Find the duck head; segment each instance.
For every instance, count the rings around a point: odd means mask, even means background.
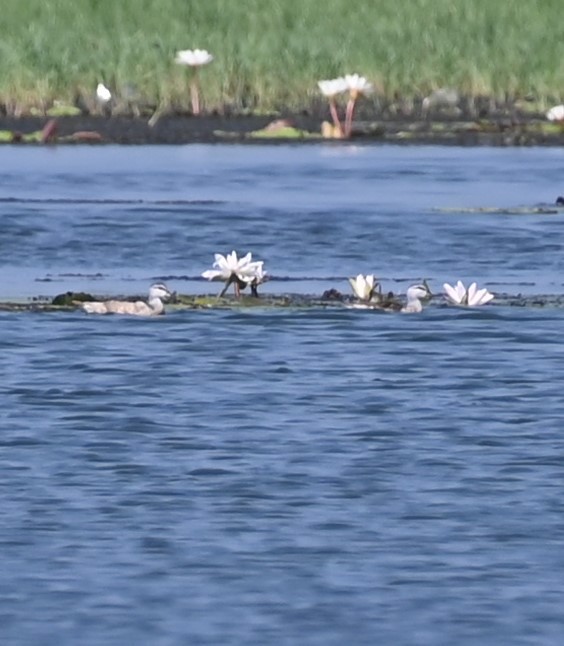
[[[172,300],[175,296],[175,292],[171,292],[168,288],[164,283],[155,283],[150,286],[149,293],[149,300],[159,299],[165,302]]]
[[[427,300],[431,298],[432,294],[428,285],[425,280],[423,283],[410,286],[407,290],[406,294],[408,302],[416,300]]]

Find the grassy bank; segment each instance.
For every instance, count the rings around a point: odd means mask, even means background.
[[[91,101],[96,84],[101,80],[120,96],[166,109],[190,110],[186,69],[173,63],[176,50],[197,47],[209,49],[216,59],[201,72],[205,108],[263,111],[284,107],[295,111],[319,102],[316,80],[356,71],[367,76],[378,90],[372,101],[390,101],[400,96],[408,101],[425,95],[437,87],[450,86],[469,96],[488,96],[501,101],[529,95],[547,104],[564,98],[564,42],[560,29],[561,0],[405,0],[324,0],[122,0],[6,0],[0,13],[0,102],[11,112],[49,105],[55,99],[71,103],[78,94]]]

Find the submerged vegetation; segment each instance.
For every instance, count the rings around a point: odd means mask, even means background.
[[[215,56],[201,81],[201,110],[227,112],[327,109],[316,84],[320,80],[358,71],[374,85],[374,92],[365,102],[366,109],[391,105],[407,112],[437,88],[450,87],[469,100],[485,97],[501,104],[527,99],[542,109],[564,98],[564,42],[560,33],[561,0],[491,2],[487,0],[411,0],[406,4],[391,0],[327,0],[321,4],[318,0],[205,0],[28,0],[4,3],[0,18],[0,103],[7,114],[25,114],[54,107],[55,102],[80,105],[86,111],[97,111],[95,88],[101,81],[111,89],[115,112],[171,111],[190,112],[192,104],[185,72],[175,61],[176,52],[188,48],[207,48]]]

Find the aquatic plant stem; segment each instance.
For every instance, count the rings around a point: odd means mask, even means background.
[[[356,96],[351,95],[347,104],[346,110],[344,135],[347,139],[350,137],[352,129],[352,121],[355,103],[356,101]]]
[[[224,297],[224,296],[227,291],[229,287],[232,282],[233,278],[231,275],[230,278],[226,281],[224,286],[220,293],[219,292],[218,298],[220,298]]]
[[[329,100],[330,113],[333,120],[334,126],[338,131],[342,133],[342,128],[341,123],[339,118],[335,101],[334,97],[330,97]]]
[[[235,274],[231,274],[231,275],[224,285],[224,287],[218,296],[218,298],[223,298],[226,293],[230,285],[233,284],[234,286],[234,293],[236,298],[240,298],[240,282]]]
[[[200,115],[200,107],[199,88],[198,75],[197,68],[194,68],[190,85],[190,90],[192,107],[192,111],[194,115]]]

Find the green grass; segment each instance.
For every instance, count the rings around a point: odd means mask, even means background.
[[[149,104],[164,110],[189,110],[188,70],[173,63],[176,49],[205,48],[214,53],[215,61],[200,71],[204,109],[260,110],[301,109],[320,101],[316,81],[355,71],[367,76],[378,90],[374,100],[414,99],[442,86],[454,87],[467,96],[488,96],[501,101],[529,95],[546,104],[564,99],[564,40],[560,25],[562,0],[323,0],[65,0],[5,0],[0,13],[0,100],[9,111],[49,108],[55,100],[72,103],[79,93],[92,102],[95,85],[101,80],[119,95],[124,95],[130,85],[136,87],[136,102]]]

